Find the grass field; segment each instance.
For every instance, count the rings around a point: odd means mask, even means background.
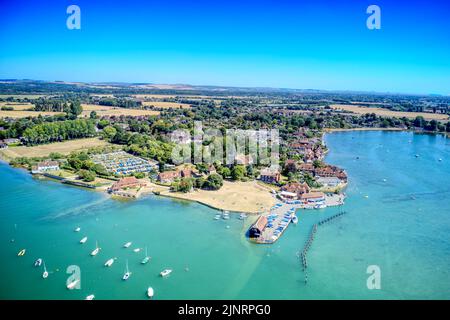
[[[329,106],[336,110],[341,110],[351,112],[358,114],[374,113],[378,116],[382,116],[397,117],[399,118],[404,117],[414,119],[418,116],[422,116],[427,120],[447,120],[449,119],[448,115],[443,114],[439,114],[420,112],[410,112],[392,111],[387,109],[372,107],[366,107],[351,105],[338,105],[334,104]]]
[[[82,104],[83,111],[80,117],[89,117],[91,111],[95,111],[98,116],[119,116],[123,115],[128,116],[140,116],[153,115],[157,115],[161,112],[150,110],[131,109],[121,108],[117,108],[113,107],[96,105],[86,104]]]
[[[20,157],[45,157],[54,152],[60,153],[66,155],[73,151],[77,151],[86,150],[90,148],[95,147],[110,145],[109,143],[103,140],[99,140],[98,138],[87,138],[54,143],[35,146],[29,147],[24,146],[12,147],[7,148],[0,151],[4,156],[5,158],[10,159]]]
[[[15,110],[13,111],[23,111],[34,107],[34,105],[30,103],[26,103],[8,102],[0,102],[0,108],[5,106],[7,107],[11,107]]]

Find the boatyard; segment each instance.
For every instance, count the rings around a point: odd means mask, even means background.
[[[282,202],[275,205],[267,212],[260,215],[253,225],[248,230],[248,236],[251,241],[261,244],[273,244],[280,238],[291,222],[296,224],[298,222],[298,218],[296,215],[296,211],[300,209],[322,209],[331,206],[343,205],[345,195],[339,194],[330,194],[324,196],[323,204],[319,205],[315,203],[303,202],[299,200]]]

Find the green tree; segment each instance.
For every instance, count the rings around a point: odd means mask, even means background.
[[[110,140],[116,135],[117,131],[114,127],[110,126],[108,126],[103,129],[102,135],[105,139]]]
[[[86,170],[83,169],[78,172],[79,178],[86,182],[91,182],[95,180],[96,176],[94,172],[87,170]]]
[[[233,180],[238,180],[242,179],[245,175],[246,170],[244,166],[242,165],[234,165],[231,171],[231,175]]]

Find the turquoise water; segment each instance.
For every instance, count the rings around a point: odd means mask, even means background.
[[[146,287],[153,286],[156,299],[313,299],[418,299],[450,299],[450,140],[441,136],[419,135],[403,132],[343,132],[326,135],[326,141],[331,150],[326,161],[344,167],[349,175],[348,197],[344,206],[348,214],[320,228],[308,255],[308,284],[304,285],[304,276],[296,253],[302,248],[313,223],[338,212],[337,208],[299,212],[300,224],[290,227],[276,244],[269,246],[251,244],[243,237],[247,226],[234,215],[230,220],[213,221],[216,211],[198,204],[151,196],[134,201],[119,201],[110,199],[103,194],[67,186],[52,181],[35,179],[25,172],[0,163],[0,275],[0,299],[82,299],[92,293],[99,299],[145,299]],[[69,291],[64,285],[68,276],[65,271],[69,265],[78,265],[81,270],[81,289]],[[378,265],[381,270],[381,290],[367,290],[368,265]],[[132,248],[147,246],[152,260],[146,265],[139,264],[145,253],[133,253]],[[38,256],[44,259],[50,274],[47,279],[42,279],[42,269],[32,267]],[[126,258],[133,274],[128,281],[122,281]],[[159,277],[159,271],[172,267],[173,273],[166,279]],[[96,257],[89,256],[97,241],[102,249]],[[111,257],[118,257],[111,268],[104,268],[103,263]],[[17,253],[22,248],[28,249],[25,257],[18,257]],[[83,235],[90,237],[85,245],[78,244]],[[121,248],[128,240],[134,242],[130,249]],[[78,233],[73,231],[78,225],[83,229]]]

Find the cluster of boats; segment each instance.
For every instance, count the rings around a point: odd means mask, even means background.
[[[214,218],[214,220],[218,220],[222,219],[225,220],[229,220],[230,218],[230,216],[229,211],[224,210],[222,213],[217,213]],[[244,213],[242,213],[239,215],[239,219],[242,220],[246,219],[247,217],[248,216]]]
[[[44,270],[42,276],[45,280],[50,275],[46,268],[45,262],[42,258],[38,258],[34,263],[34,267],[40,267],[42,266]],[[126,263],[125,273],[123,275],[122,280],[126,281],[131,277],[132,273],[129,269],[128,260],[127,258]],[[67,289],[72,290],[76,288],[79,283],[79,279],[75,279],[66,285]],[[141,260],[141,264],[144,265],[148,263],[151,258],[148,254],[146,246],[145,249],[145,257]],[[160,272],[160,277],[167,277],[172,273],[173,269],[166,269]],[[98,245],[98,243],[96,240],[96,248],[89,254],[93,257],[97,256],[101,249]],[[105,267],[111,267],[117,258],[109,258],[104,264]],[[154,295],[154,290],[152,287],[148,287],[147,292],[147,296],[152,299]],[[21,257],[25,255],[27,249],[23,249],[18,252],[18,256]],[[95,299],[95,294],[91,294],[86,297],[86,300],[91,300]],[[83,237],[79,242],[81,244],[85,244],[89,237]],[[129,248],[132,244],[132,242],[126,242],[123,246],[123,248]],[[132,250],[137,253],[141,251],[141,248],[136,248]],[[73,230],[76,232],[80,232],[82,228],[78,227]]]

